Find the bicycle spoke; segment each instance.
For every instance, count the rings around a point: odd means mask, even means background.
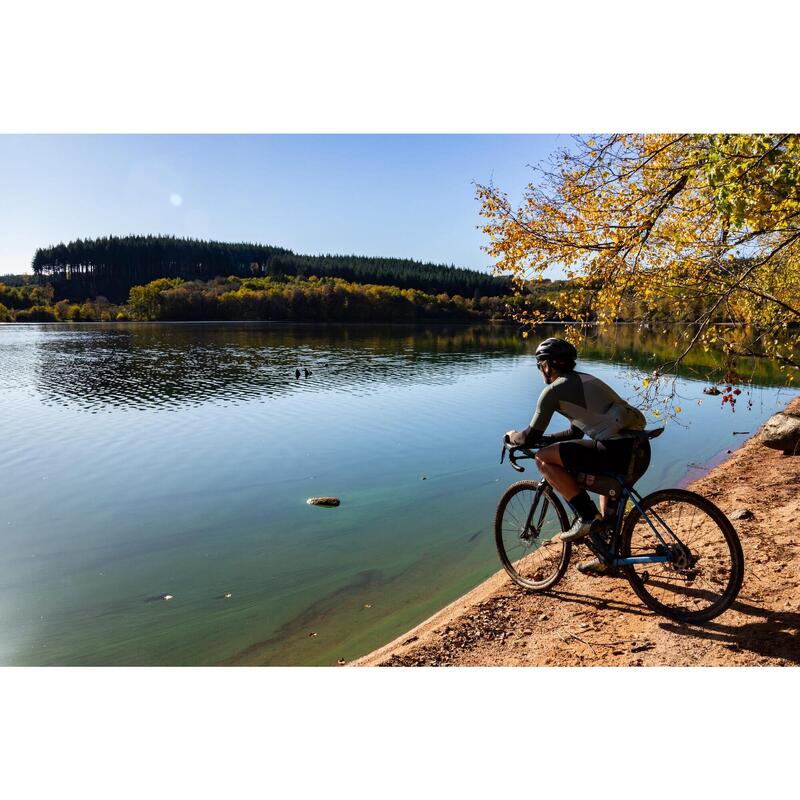
[[[741,566],[736,560],[736,552],[725,530],[704,506],[708,502],[688,492],[678,494],[679,490],[661,492],[662,497],[642,506],[648,519],[639,517],[631,530],[628,551],[630,555],[670,554],[669,562],[632,565],[631,570],[636,580],[633,587],[646,593],[643,598],[651,597],[662,612],[685,618],[714,616],[729,604],[731,591],[738,591],[737,581],[741,582]],[[666,551],[651,527],[651,522],[669,547]]]
[[[498,518],[496,522],[496,539],[506,569],[516,581],[530,588],[556,580],[560,577],[565,546],[559,542],[554,546],[550,539],[563,528],[557,511],[547,497],[539,492],[535,484],[523,485],[515,489],[502,508],[498,509]]]

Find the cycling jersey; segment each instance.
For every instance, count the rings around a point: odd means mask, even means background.
[[[624,400],[605,383],[594,376],[573,370],[562,375],[544,388],[539,398],[536,409],[530,424],[530,440],[541,439],[555,411],[570,419],[571,425],[569,430],[546,437],[548,441],[556,441],[580,438],[586,435],[595,440],[602,441],[624,437],[623,429],[642,430],[646,421],[643,414]]]

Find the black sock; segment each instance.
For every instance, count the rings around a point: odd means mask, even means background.
[[[589,522],[595,519],[599,512],[595,504],[586,491],[584,490],[568,501],[584,522]]]

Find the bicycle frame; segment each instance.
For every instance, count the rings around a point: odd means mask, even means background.
[[[663,537],[641,505],[643,498],[633,487],[629,487],[622,476],[614,473],[598,473],[606,477],[611,477],[620,483],[622,490],[617,506],[610,549],[604,544],[600,545],[594,537],[590,537],[593,547],[611,566],[620,567],[638,564],[665,563],[672,560],[672,548]],[[628,501],[630,501],[650,527],[658,540],[668,553],[662,555],[657,554],[619,558],[621,541],[620,536]],[[542,478],[523,530],[530,530],[533,513],[544,489],[550,485],[545,478]],[[686,546],[664,520],[656,512],[651,512],[656,521],[663,527],[681,548],[687,550]],[[523,448],[519,448],[527,455],[515,458],[512,450],[510,458],[513,467],[519,471],[524,471],[522,467],[516,464],[517,458],[534,458],[531,452]],[[505,445],[501,457],[501,464],[505,453]]]
[[[614,476],[622,484],[622,492],[617,506],[612,541],[610,550],[605,554],[610,564],[616,567],[627,566],[636,564],[663,563],[670,561],[670,555],[657,555],[657,554],[624,558],[618,557],[621,542],[620,538],[622,523],[627,506],[629,500],[647,522],[662,545],[669,551],[670,547],[653,524],[650,518],[640,505],[643,497],[634,489],[627,486],[620,476]],[[657,519],[682,546],[680,540],[659,516],[655,515]]]

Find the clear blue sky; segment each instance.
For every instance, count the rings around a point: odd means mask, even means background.
[[[517,200],[532,174],[526,165],[540,161],[556,146],[569,144],[566,136],[534,135],[270,135],[230,136],[172,135],[42,136],[0,135],[0,273],[28,272],[35,248],[73,239],[113,234],[162,234],[275,244],[304,254],[333,253],[406,257],[478,268],[492,266],[480,247],[484,242],[472,183],[493,181]]]

